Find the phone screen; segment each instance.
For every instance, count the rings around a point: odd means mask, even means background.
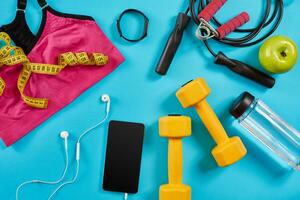
[[[141,160],[143,143],[144,133],[144,125],[140,123],[125,122],[119,121],[110,121],[109,125],[105,164],[103,185],[103,189],[109,191],[113,191],[127,193],[137,193],[140,173]]]

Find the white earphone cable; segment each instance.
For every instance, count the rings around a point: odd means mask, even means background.
[[[77,143],[80,143],[83,137],[88,133],[102,124],[107,120],[108,116],[108,114],[110,113],[106,112],[105,117],[98,123],[86,130],[80,135],[77,141]]]
[[[58,191],[65,186],[71,184],[75,183],[77,179],[79,173],[80,163],[78,159],[76,162],[76,171],[75,175],[71,181],[67,181],[58,186],[52,193],[49,197],[48,200],[51,200]]]
[[[57,192],[63,188],[64,186],[75,183],[78,177],[80,168],[80,152],[79,147],[80,149],[80,143],[83,137],[88,134],[88,133],[104,123],[107,119],[109,115],[109,108],[110,104],[109,99],[106,106],[106,113],[104,118],[98,123],[84,131],[79,137],[77,141],[76,158],[76,172],[72,180],[68,181],[65,182],[58,186],[51,194],[48,199],[49,200],[51,200]]]
[[[124,200],[128,200],[128,193],[125,193],[124,196]]]
[[[16,200],[20,199],[19,198],[19,193],[22,188],[26,185],[31,184],[39,184],[54,185],[60,183],[64,178],[67,172],[68,167],[69,163],[68,152],[68,150],[65,146],[64,150],[65,148],[65,160],[66,158],[65,167],[62,175],[58,180],[54,181],[50,181],[38,180],[34,180],[26,181],[22,183],[17,187],[16,192]]]

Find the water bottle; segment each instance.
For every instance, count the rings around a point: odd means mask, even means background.
[[[254,137],[262,143],[268,148],[277,156],[284,161],[295,170],[300,170],[300,132],[288,124],[281,118],[276,114],[261,100],[256,98],[248,92],[244,92],[238,97],[231,107],[230,112],[238,121],[240,125],[250,132]]]

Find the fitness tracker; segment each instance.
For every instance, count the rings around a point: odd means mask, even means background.
[[[137,42],[142,40],[147,36],[148,30],[149,19],[148,18],[144,13],[139,10],[135,9],[127,9],[122,12],[117,21],[117,28],[121,38],[122,38],[129,42]],[[123,35],[120,23],[121,23],[122,17],[128,13],[135,13],[142,16],[144,19],[144,28],[143,35],[140,37],[136,39],[130,39],[127,37]]]

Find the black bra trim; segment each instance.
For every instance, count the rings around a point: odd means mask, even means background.
[[[60,12],[53,9],[49,6],[48,5],[45,9],[52,13],[53,14],[57,16],[63,17],[66,18],[70,18],[84,20],[88,20],[95,21],[95,19],[93,17],[84,15],[74,14],[69,14]]]
[[[39,40],[44,30],[46,24],[47,18],[47,13],[46,9],[43,9],[42,12],[42,21],[38,31],[35,37],[35,38],[28,47],[29,51],[28,49],[28,55],[37,43]]]
[[[21,10],[25,10],[27,5],[27,0],[18,0],[17,4],[17,8]]]
[[[10,23],[1,27],[0,26],[0,31],[7,32],[5,33],[9,34],[12,39],[18,46],[22,47],[26,54],[31,50],[28,48],[35,39],[35,36],[31,31],[26,22],[25,15],[26,14],[22,11],[18,11],[13,21]]]
[[[39,40],[44,30],[46,24],[47,18],[47,11],[48,11],[56,16],[58,16],[66,18],[71,18],[75,19],[88,20],[95,21],[93,17],[83,15],[67,14],[59,12],[53,9],[49,6],[48,6],[41,12],[43,12],[42,21],[38,32],[34,40],[30,45],[28,48],[29,49],[28,54],[31,51]]]
[[[38,0],[38,2],[41,8],[42,7],[43,7],[47,5],[47,4],[46,0]]]
[[[18,10],[15,18],[10,24],[4,25],[0,27],[0,31],[3,31],[9,34],[14,42],[23,49],[26,54],[29,54],[39,40],[44,30],[46,24],[47,18],[47,11],[48,11],[53,14],[60,17],[77,19],[95,21],[93,17],[83,15],[71,14],[67,14],[60,12],[57,11],[53,9],[50,6],[46,6],[42,11],[42,21],[38,31],[36,35],[33,34],[28,26],[28,25],[25,18],[25,14],[22,10]]]
[[[53,9],[47,4],[46,0],[38,0],[38,2],[40,6],[41,7],[45,9],[46,9],[53,14],[61,17],[70,18],[85,20],[91,20],[95,21],[93,17],[84,15],[72,14],[68,14],[57,11]]]

